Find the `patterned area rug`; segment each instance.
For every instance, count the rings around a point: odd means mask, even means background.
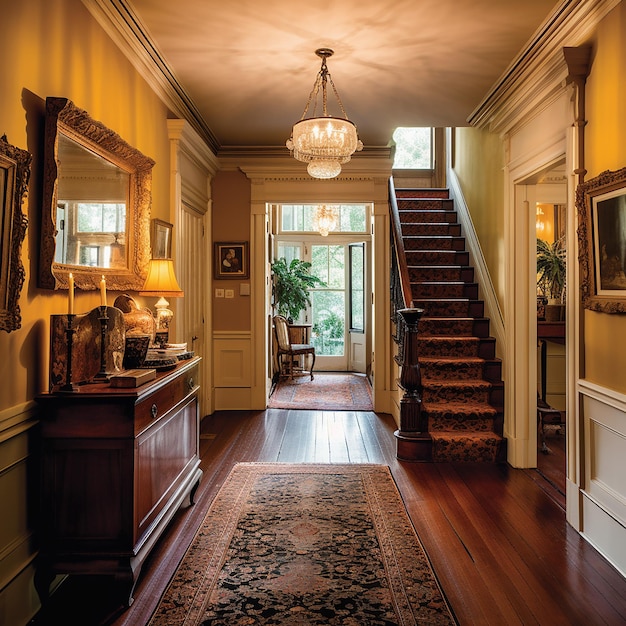
[[[151,620],[151,626],[323,625],[352,626],[456,625],[387,466],[377,465],[255,464],[237,463],[217,496]]]
[[[315,373],[313,382],[308,376],[296,376],[293,380],[285,379],[280,381],[269,400],[268,408],[292,409],[369,411],[373,410],[370,384],[365,376],[353,374],[323,374]]]

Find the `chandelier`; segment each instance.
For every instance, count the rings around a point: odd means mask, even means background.
[[[338,212],[337,207],[324,205],[318,205],[315,211],[313,221],[313,226],[323,237],[328,236],[329,232],[333,230],[337,227],[338,217]]]
[[[313,178],[326,179],[337,177],[341,171],[341,165],[348,162],[355,151],[361,151],[364,145],[358,138],[355,124],[349,120],[327,67],[326,59],[335,53],[330,48],[321,48],[314,51],[322,60],[321,68],[318,74],[301,118],[293,127],[291,136],[286,143],[294,158],[308,164],[307,171]],[[327,85],[329,81],[344,118],[335,117],[328,114],[327,107]],[[317,117],[318,97],[321,88],[322,96],[322,108],[321,115]],[[311,102],[314,103],[312,117],[306,118]]]

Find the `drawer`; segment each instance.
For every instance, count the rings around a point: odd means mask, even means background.
[[[135,435],[141,433],[154,422],[161,418],[173,408],[195,392],[198,386],[198,367],[193,367],[161,387],[151,394],[138,402],[135,408]]]

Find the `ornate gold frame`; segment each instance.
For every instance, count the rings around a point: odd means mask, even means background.
[[[624,288],[602,289],[602,268],[605,261],[603,251],[603,243],[597,227],[599,203],[623,196],[626,204],[626,167],[617,171],[604,171],[596,177],[579,185],[576,192],[576,204],[578,215],[578,236],[582,302],[585,309],[607,313],[626,313],[626,276],[624,280]],[[626,251],[626,238],[620,243]]]
[[[152,169],[155,162],[128,144],[116,133],[93,119],[84,111],[65,98],[46,98],[45,154],[41,238],[41,249],[39,267],[39,287],[51,289],[68,289],[68,274],[72,272],[77,288],[91,290],[98,288],[101,275],[105,275],[108,288],[112,290],[140,290],[145,280],[150,254],[150,224]],[[128,234],[129,268],[93,268],[64,264],[55,261],[58,161],[58,133],[63,134],[130,173],[130,221]]]
[[[23,199],[27,191],[30,176],[31,154],[9,144],[5,135],[0,138],[0,329],[9,332],[21,328],[21,316],[18,300],[25,278],[25,272],[21,259],[21,246],[25,236],[28,221],[22,210]]]

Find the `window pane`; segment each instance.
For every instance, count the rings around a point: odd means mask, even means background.
[[[344,316],[345,296],[343,291],[320,290],[311,293],[312,305],[312,327],[311,342],[315,347],[317,355],[330,356],[343,356],[345,348],[345,329]]]
[[[395,169],[433,169],[432,148],[432,128],[418,127],[398,127],[393,134],[393,138],[396,143],[395,157],[393,167]]]
[[[366,207],[363,205],[341,205],[341,225],[340,230],[343,232],[366,232]]]
[[[350,300],[350,329],[356,331],[364,331],[364,248],[362,244],[350,246],[350,283],[351,287]]]
[[[280,205],[280,223],[282,232],[315,232],[314,218],[316,209],[318,205]],[[363,233],[367,232],[367,226],[366,222],[367,212],[367,205],[363,204],[350,204],[348,205],[331,205],[339,207],[339,222],[332,232],[356,232]]]

